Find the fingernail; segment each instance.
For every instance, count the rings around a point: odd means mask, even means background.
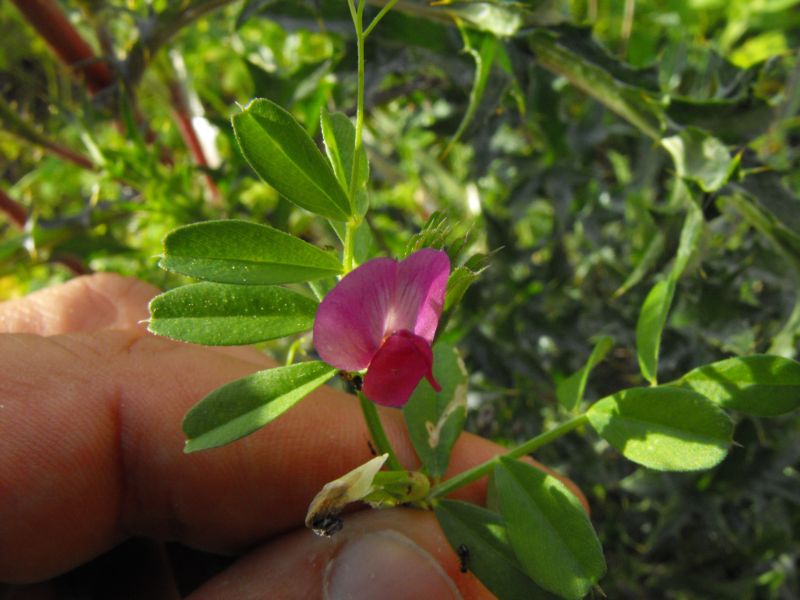
[[[350,540],[340,549],[326,569],[324,580],[324,595],[327,600],[368,600],[374,598],[385,600],[396,600],[416,598],[461,599],[460,593],[453,582],[434,558],[412,540],[396,531],[388,530],[367,534]]]

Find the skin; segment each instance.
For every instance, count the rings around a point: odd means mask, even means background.
[[[222,384],[274,364],[252,348],[205,348],[153,337],[146,332],[147,302],[158,290],[139,281],[108,274],[85,277],[0,305],[0,441],[0,581],[15,585],[8,590],[13,598],[52,598],[48,581],[104,554],[130,537],[148,538],[148,559],[125,567],[148,575],[134,578],[145,594],[131,597],[178,598],[160,544],[174,540],[189,547],[241,557],[230,568],[204,584],[193,596],[200,598],[320,597],[325,566],[343,543],[367,532],[392,528],[415,541],[440,563],[465,598],[492,598],[470,573],[460,573],[458,556],[450,548],[431,513],[402,509],[382,511],[364,510],[345,516],[345,529],[332,539],[317,538],[302,526],[308,504],[323,485],[373,457],[356,399],[325,386],[253,436],[219,449],[187,455],[183,453],[182,415],[201,398]],[[463,470],[502,452],[502,447],[465,433],[454,447],[450,474]],[[402,462],[412,468],[418,464],[397,410],[386,409],[380,415]],[[461,490],[454,496],[480,504],[485,498],[484,480]]]

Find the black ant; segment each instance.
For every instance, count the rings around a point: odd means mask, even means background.
[[[460,572],[465,574],[468,570],[467,562],[470,556],[470,552],[468,547],[464,544],[460,544],[457,549],[457,554],[459,558],[460,564]]]

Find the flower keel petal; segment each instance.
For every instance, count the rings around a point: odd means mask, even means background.
[[[388,338],[373,359],[364,380],[363,391],[366,397],[375,403],[387,406],[399,407],[405,404],[423,377],[425,377],[437,391],[441,390],[432,373],[433,354],[426,339],[404,330],[396,333]]]

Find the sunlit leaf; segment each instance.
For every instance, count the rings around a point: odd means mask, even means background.
[[[672,156],[678,176],[694,181],[706,192],[712,192],[719,189],[728,182],[738,165],[738,159],[732,157],[727,147],[716,138],[696,128],[691,127],[683,129],[678,135],[668,137],[661,140],[662,145]]]
[[[478,278],[481,273],[473,271],[465,266],[460,266],[453,270],[448,280],[445,301],[445,311],[449,310],[458,304],[468,289]]]
[[[344,113],[335,113],[331,114],[323,110],[321,116],[321,127],[327,155],[336,176],[345,191],[349,193],[353,171],[353,160],[355,145],[355,128],[350,119]],[[361,192],[367,181],[369,174],[369,168],[366,154],[363,145],[359,148],[356,172],[356,181],[353,187],[357,192]],[[366,206],[356,207],[354,198],[352,210],[358,210],[359,215],[366,212]]]
[[[347,219],[352,213],[349,201],[333,171],[308,134],[286,110],[266,99],[255,99],[241,112],[233,116],[232,121],[237,140],[244,156],[259,176],[289,200],[299,206],[319,215],[342,221]]]
[[[505,523],[500,515],[472,504],[458,501],[442,500],[435,507],[435,513],[441,527],[450,544],[457,553],[461,553],[466,569],[473,572],[490,591],[503,600],[550,600],[556,597],[538,586],[526,575],[518,561],[508,540],[508,535]]]
[[[148,327],[151,332],[174,339],[206,345],[240,345],[269,340],[308,330],[312,327],[317,305],[316,301],[281,287],[271,286],[243,286],[204,282],[180,287],[155,297],[150,304],[151,316]]]
[[[786,358],[766,355],[753,355],[732,358],[699,367],[691,371],[674,383],[687,387],[703,395],[724,408],[732,409],[758,416],[775,416],[787,413],[800,408],[800,363]]]
[[[712,468],[726,456],[731,440],[733,426],[729,417],[713,402],[699,393],[679,387],[660,386],[648,388],[632,388],[602,399],[590,407],[587,413],[589,421],[599,434],[628,459],[650,468],[665,471],[694,471]]]
[[[164,241],[164,255],[159,264],[162,268],[200,279],[225,283],[250,284],[270,284],[303,282],[335,275],[341,272],[341,264],[334,256],[298,238],[267,226],[236,220],[225,220],[199,223],[179,228],[167,235]]]
[[[503,0],[440,0],[435,4],[441,10],[479,30],[488,32],[499,37],[508,37],[514,35],[524,26],[532,26],[553,25],[564,21],[563,11],[559,9],[558,3],[551,0],[529,0],[525,1]]]
[[[516,460],[501,457],[500,464],[495,470],[495,479],[502,517],[506,521],[508,538],[523,569],[538,585],[566,599],[577,600],[583,597],[605,573],[606,567],[600,542],[579,500],[556,478],[532,466]]]

